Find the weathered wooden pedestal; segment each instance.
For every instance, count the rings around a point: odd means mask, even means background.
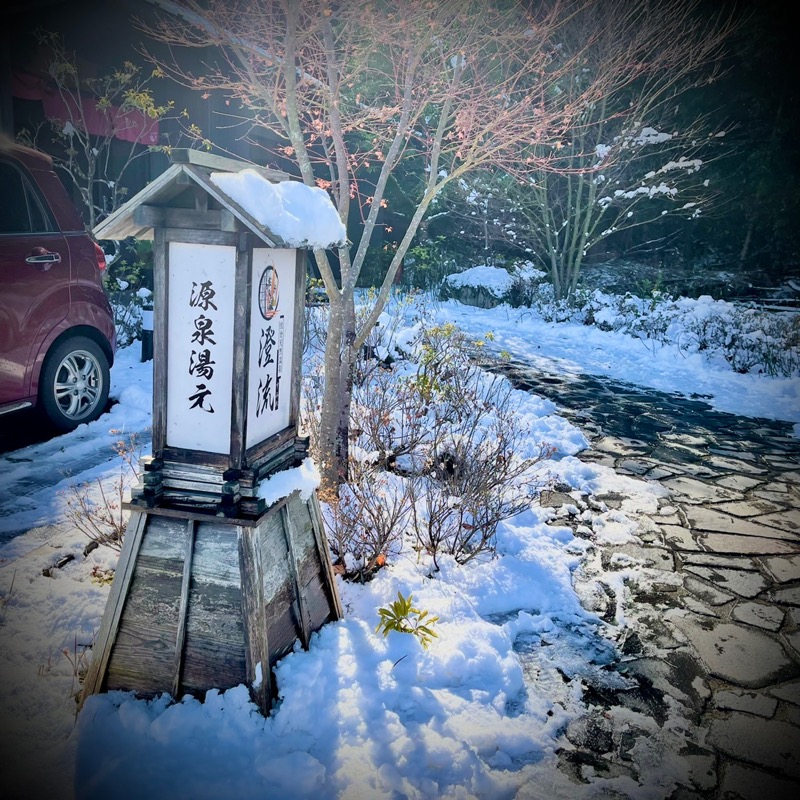
[[[196,693],[246,684],[265,714],[271,704],[271,668],[299,642],[307,648],[312,632],[342,615],[316,495],[304,501],[297,490],[268,507],[260,489],[273,475],[298,466],[306,455],[306,442],[297,435],[306,257],[269,228],[259,211],[281,200],[274,186],[287,176],[196,153],[175,151],[176,163],[95,229],[96,238],[121,239],[130,236],[154,239],[154,358],[153,457],[144,461],[141,485],[133,493],[128,531],[82,695],[113,689],[134,690],[142,695]],[[312,190],[294,185],[293,196]]]
[[[300,641],[307,648],[311,632],[341,615],[315,496],[306,503],[296,493],[274,505],[256,521],[247,521],[177,513],[133,512],[103,622],[94,646],[95,657],[84,684],[84,695],[116,689],[133,690],[147,697],[166,691],[178,699],[185,692],[202,693],[212,687],[224,689],[243,683],[249,686],[254,699],[265,712],[271,703],[270,669]]]

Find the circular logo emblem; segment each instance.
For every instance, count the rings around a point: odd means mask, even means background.
[[[276,271],[273,266],[268,266],[264,271],[260,279],[258,291],[258,303],[260,312],[263,318],[267,320],[271,319],[276,313],[278,308],[279,296],[278,276]]]

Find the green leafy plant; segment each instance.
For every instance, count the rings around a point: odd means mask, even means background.
[[[434,638],[438,638],[438,634],[432,628],[439,618],[435,616],[428,616],[428,611],[418,609],[413,606],[411,593],[406,599],[398,590],[398,599],[387,606],[378,609],[380,621],[376,628],[376,632],[381,632],[385,638],[390,631],[413,634],[419,641],[425,650]]]

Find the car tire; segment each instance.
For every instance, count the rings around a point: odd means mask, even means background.
[[[47,356],[41,373],[39,389],[39,407],[54,428],[64,432],[73,430],[81,424],[95,420],[106,410],[110,383],[109,362],[101,347],[94,341],[83,336],[73,336],[59,343]]]

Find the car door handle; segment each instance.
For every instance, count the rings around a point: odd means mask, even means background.
[[[60,254],[57,252],[44,251],[43,248],[37,248],[25,258],[26,262],[32,264],[45,264],[60,263],[62,259]]]

